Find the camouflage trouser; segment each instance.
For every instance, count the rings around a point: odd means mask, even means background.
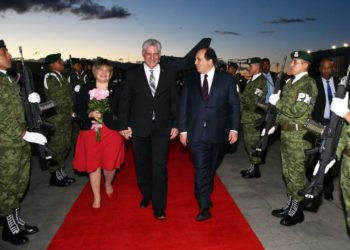
[[[306,136],[304,131],[296,131],[288,132],[281,130],[281,147],[282,169],[284,179],[286,183],[287,189],[287,194],[293,196],[291,197],[297,201],[302,201],[304,197],[297,194],[297,192],[303,188],[306,183],[306,161],[307,159],[304,152],[305,149],[309,149],[313,146]]]
[[[12,213],[14,209],[19,207],[21,198],[22,198],[28,185],[30,173],[30,160],[31,154],[30,145],[26,143],[26,145],[14,147],[12,146],[7,147],[3,145],[0,145],[0,216],[4,217]]]
[[[348,229],[350,230],[350,156],[343,154],[343,157],[341,167],[341,178],[340,182],[341,186],[342,194],[344,201],[346,212],[346,217]]]
[[[55,126],[49,138],[49,144],[51,148],[55,153],[55,155],[54,159],[50,162],[49,166],[49,170],[51,173],[56,171],[57,169],[66,167],[65,166],[65,160],[69,151],[71,144],[72,126],[71,121],[70,121],[65,124],[59,124],[55,123],[54,126]]]
[[[250,163],[255,164],[260,164],[261,162],[261,158],[252,155],[253,152],[252,147],[256,145],[259,141],[261,137],[260,136],[260,131],[256,129],[254,124],[243,124],[243,128],[244,138],[245,149],[248,154],[249,159]]]

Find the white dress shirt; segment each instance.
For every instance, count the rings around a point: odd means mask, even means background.
[[[215,72],[215,67],[213,67],[209,72],[205,74],[202,74],[200,75],[201,79],[201,85],[203,88],[203,84],[204,80],[206,74],[207,75],[208,87],[208,96],[210,93],[211,87],[212,85]]]
[[[153,74],[155,78],[155,87],[157,88],[159,80],[160,74],[160,66],[158,63],[152,70],[145,62],[144,64],[144,68],[148,83],[149,83],[151,72],[149,71],[153,70]]]
[[[327,80],[325,78],[321,77],[323,84],[324,91],[325,95],[326,104],[325,105],[324,115],[324,119],[330,119],[330,105],[328,97],[328,91]],[[331,91],[334,98],[335,95],[335,91],[334,80],[332,76],[328,81],[331,88]]]
[[[293,84],[304,76],[308,74],[308,72],[302,72],[300,73],[295,75],[292,83]]]

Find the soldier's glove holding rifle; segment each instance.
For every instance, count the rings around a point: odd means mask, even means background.
[[[280,95],[281,91],[280,89],[276,94],[271,94],[269,98],[269,102],[270,104],[275,106],[280,99]]]
[[[47,142],[47,140],[45,136],[39,133],[35,132],[33,132],[25,131],[23,137],[22,135],[22,139],[28,142],[33,143],[39,144],[41,145],[45,145]]]
[[[325,173],[323,174],[327,174],[327,173],[332,166],[333,168],[334,163],[335,165],[336,159],[334,159],[329,163],[328,164],[325,169]],[[313,176],[315,176],[318,172],[320,164],[319,161],[318,161],[314,169]]]
[[[38,93],[34,92],[32,92],[32,93],[28,95],[28,101],[31,103],[40,103],[41,101],[40,95]]]
[[[270,128],[268,132],[268,135],[270,135],[274,133],[276,129],[276,126],[274,126]],[[264,128],[261,133],[261,137],[263,137],[265,134],[266,133],[265,128]]]
[[[349,98],[348,91],[343,99],[334,97],[333,100],[331,104],[331,111],[335,113],[337,116],[342,117],[343,117],[350,111],[348,107],[348,102]]]

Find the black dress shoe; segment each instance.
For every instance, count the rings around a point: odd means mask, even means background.
[[[212,216],[209,209],[203,209],[196,217],[196,221],[202,221],[210,219]]]
[[[24,234],[29,235],[37,233],[39,231],[38,227],[29,225],[24,224],[26,225],[23,226],[19,225],[20,230],[23,231]]]
[[[335,200],[334,199],[333,194],[330,192],[324,192],[324,199],[328,200],[329,201]]]
[[[143,208],[145,208],[149,206],[150,202],[150,200],[148,199],[142,199],[140,203],[140,207]]]
[[[62,187],[70,186],[71,182],[70,183],[67,179],[63,178],[61,179],[57,178],[56,173],[52,173],[51,175],[50,182],[49,182],[51,186],[55,186]]]
[[[261,176],[260,169],[259,171],[259,166],[257,165],[253,165],[253,167],[249,169],[250,170],[242,174],[242,177],[245,178],[249,179],[252,178],[260,178]]]
[[[282,218],[283,217],[288,213],[289,208],[280,208],[282,209],[278,209],[272,210],[271,214],[276,217]]]
[[[166,219],[166,215],[164,211],[165,210],[154,210],[154,217],[159,220],[163,220]]]

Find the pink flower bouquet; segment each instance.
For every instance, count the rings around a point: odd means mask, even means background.
[[[101,130],[103,122],[103,113],[104,113],[110,110],[109,103],[109,102],[107,98],[109,96],[109,92],[108,90],[98,89],[99,88],[95,88],[89,91],[90,99],[90,100],[88,104],[88,113],[89,113],[93,111],[98,111],[102,114],[101,118],[97,120],[92,122],[92,126],[91,129],[92,129],[96,131],[96,141],[101,141]]]

